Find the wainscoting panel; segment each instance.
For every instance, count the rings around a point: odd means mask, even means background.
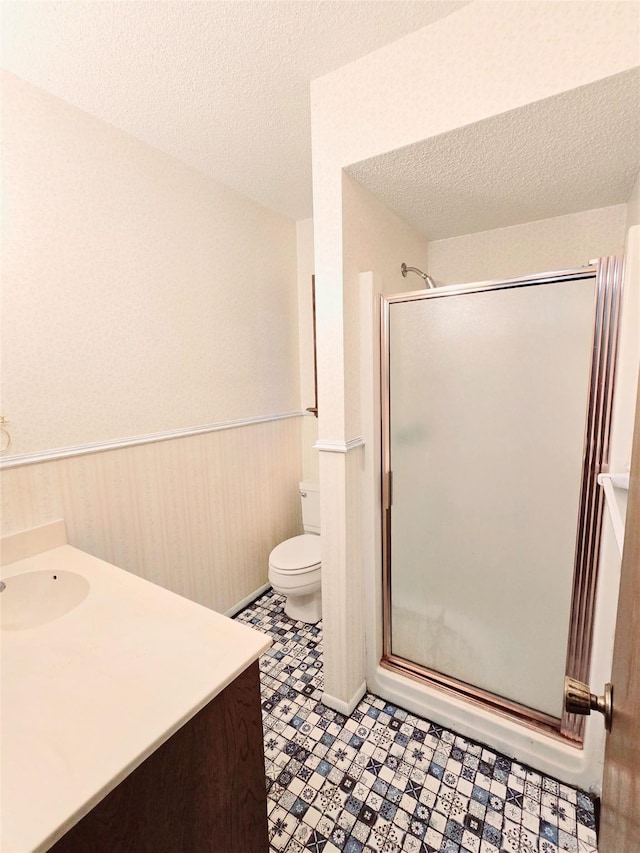
[[[267,582],[269,551],[280,541],[302,531],[297,486],[302,474],[301,431],[303,418],[290,418],[159,442],[18,467],[2,471],[2,534],[7,534],[63,518],[72,545],[218,611],[225,611]]]

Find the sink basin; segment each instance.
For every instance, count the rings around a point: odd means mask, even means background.
[[[0,629],[5,630],[21,630],[39,626],[59,618],[77,607],[89,595],[90,585],[85,576],[69,571],[61,571],[39,570],[2,578],[7,587],[0,594]]]

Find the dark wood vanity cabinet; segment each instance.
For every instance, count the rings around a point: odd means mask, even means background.
[[[49,849],[56,853],[267,853],[269,847],[258,663],[255,662],[150,756]]]

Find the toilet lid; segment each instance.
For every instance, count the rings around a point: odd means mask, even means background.
[[[270,565],[277,569],[285,571],[290,570],[298,570],[315,566],[321,563],[320,536],[311,534],[303,534],[287,540],[275,547],[270,556]]]

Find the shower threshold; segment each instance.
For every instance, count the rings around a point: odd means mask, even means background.
[[[462,699],[496,714],[547,735],[567,745],[582,749],[582,737],[562,732],[560,719],[520,704],[477,687],[392,654],[387,654],[380,660],[380,666],[392,672],[409,678],[421,684],[444,692],[458,699]]]

